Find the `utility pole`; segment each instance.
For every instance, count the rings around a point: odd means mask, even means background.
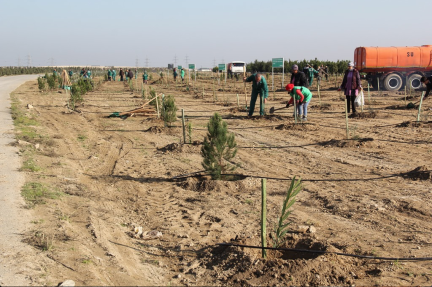
[[[186,66],[187,68],[188,65],[188,58],[187,54],[185,58]]]
[[[21,60],[22,59],[18,58],[18,67],[22,66],[21,65]]]
[[[214,59],[213,63],[213,67],[217,66],[216,65],[216,60]]]
[[[174,61],[174,68],[177,67],[177,58],[175,54]]]
[[[140,67],[139,66],[139,59],[136,59],[136,68]]]
[[[146,68],[148,68],[148,58],[146,58]]]
[[[31,65],[31,56],[29,55],[27,55],[27,67],[30,67]]]

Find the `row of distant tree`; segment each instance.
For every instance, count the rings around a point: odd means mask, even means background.
[[[11,66],[13,67],[0,67],[0,76],[12,75],[33,74],[40,74],[53,73],[53,72],[55,68],[58,73],[62,73],[60,72],[65,68],[55,67],[15,67]],[[80,67],[70,67],[66,68],[67,71],[71,70],[75,73],[79,73],[80,72],[82,68]],[[94,70],[92,67],[92,71]]]
[[[349,60],[328,61],[321,61],[317,59],[313,60],[303,60],[299,61],[285,60],[284,63],[284,69],[285,73],[291,72],[293,65],[298,65],[300,71],[301,70],[308,65],[312,66],[316,69],[322,65],[327,66],[329,74],[339,73],[343,73],[347,68]],[[256,61],[247,64],[247,72],[256,72],[254,71],[261,72],[270,73],[272,70],[272,61],[262,61],[254,60]],[[274,71],[276,73],[282,73],[282,68],[275,68]],[[219,67],[214,67],[212,71],[217,71]]]
[[[349,60],[327,61],[321,61],[317,59],[313,60],[303,60],[299,61],[285,60],[284,63],[284,69],[286,73],[291,71],[291,69],[294,64],[298,65],[299,69],[301,70],[308,65],[312,65],[316,69],[322,65],[327,66],[329,73],[333,74],[336,73],[343,73],[347,68]],[[39,74],[52,73],[55,68],[59,73],[64,68],[48,67],[0,67],[0,76],[10,75],[33,74]],[[262,61],[254,60],[256,61],[247,64],[247,72],[255,72],[255,71],[268,73],[272,71],[272,61]],[[71,70],[75,73],[79,73],[82,68],[80,67],[68,67],[67,70]],[[277,68],[273,71],[277,73],[282,72],[282,68]],[[101,68],[92,67],[91,70],[100,70]],[[219,68],[215,67],[212,69],[216,72]]]

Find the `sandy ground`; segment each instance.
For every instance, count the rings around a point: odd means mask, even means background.
[[[431,196],[432,129],[428,118],[431,106],[430,102],[424,102],[422,122],[415,125],[416,110],[407,110],[404,96],[399,93],[372,92],[361,118],[349,118],[350,140],[346,139],[343,97],[335,90],[333,81],[322,83],[320,105],[315,86],[307,124],[294,125],[291,108],[279,110],[273,116],[247,118],[242,110],[244,106],[243,84],[231,82],[225,87],[216,85],[214,98],[212,82],[209,78],[187,92],[185,83],[176,87],[155,83],[151,86],[159,93],[174,95],[178,108],[185,110],[186,122],[192,124],[192,144],[182,145],[183,137],[180,120],[170,128],[154,117],[106,118],[112,112],[129,110],[143,103],[140,92],[134,92],[121,82],[106,82],[96,91],[85,95],[85,101],[73,113],[65,107],[68,97],[64,92],[39,92],[35,81],[21,86],[15,93],[23,110],[28,102],[35,106],[25,114],[40,124],[30,127],[41,136],[24,139],[41,147],[36,149],[20,146],[23,156],[33,159],[40,169],[26,172],[26,181],[43,183],[54,192],[60,192],[62,196],[44,201],[33,208],[32,228],[26,235],[26,242],[39,253],[42,271],[31,276],[33,284],[57,284],[66,279],[75,280],[78,285],[370,285],[430,285],[432,277],[431,261],[414,261],[416,257],[432,257]],[[284,246],[362,255],[411,258],[411,261],[364,259],[340,256],[269,251],[268,259],[262,259],[260,250],[232,247],[219,247],[214,244],[225,242],[260,245],[260,226],[261,177],[267,177],[268,203],[268,232],[273,230],[290,178],[295,176],[303,178],[303,188],[291,214],[292,229]],[[204,177],[173,180],[174,176],[202,171],[200,149],[209,117],[216,111],[221,114],[236,137],[239,150],[234,163],[240,164],[236,172],[247,176],[235,181],[212,181]],[[285,92],[271,93],[266,109],[283,107],[288,99]],[[148,240],[134,236],[134,227],[142,227],[144,233],[155,229],[163,234],[160,238]],[[237,92],[240,96],[240,110],[237,106]]]
[[[18,154],[18,148],[10,145],[15,140],[13,123],[10,111],[10,93],[26,81],[33,80],[37,77],[33,75],[23,75],[25,76],[0,77],[0,144],[1,148],[0,159],[0,285],[29,285],[30,281],[25,271],[29,266],[23,258],[29,253],[35,253],[34,249],[30,248],[27,244],[22,243],[23,235],[29,227],[30,223],[28,219],[32,217],[32,212],[24,208],[25,204],[20,194],[20,189],[24,182],[24,174],[18,171],[21,165],[21,160]]]

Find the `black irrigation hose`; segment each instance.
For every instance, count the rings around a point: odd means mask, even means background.
[[[259,249],[276,250],[287,251],[300,252],[309,253],[332,254],[343,256],[352,257],[366,259],[387,260],[396,261],[432,261],[432,257],[409,258],[387,257],[383,257],[371,256],[351,254],[345,253],[316,250],[299,249],[291,248],[283,248],[265,247],[245,245],[238,244],[224,243],[218,243],[215,245],[222,246],[231,246],[247,248]]]

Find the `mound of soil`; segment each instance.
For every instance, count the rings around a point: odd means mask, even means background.
[[[228,112],[232,113],[236,113],[240,112],[243,113],[248,111],[243,107],[237,108],[239,107],[234,107],[229,109],[228,108]]]
[[[364,119],[367,118],[377,118],[378,115],[379,114],[373,111],[372,111],[370,112],[360,112],[353,114],[352,114],[347,117],[352,118]]]
[[[227,285],[256,286],[260,285],[273,286],[281,285],[300,286],[309,286],[350,285],[354,283],[354,278],[360,274],[364,274],[363,267],[351,263],[356,259],[345,258],[332,254],[309,253],[286,251],[273,251],[267,250],[267,259],[261,258],[261,250],[236,247],[232,246],[220,246],[205,251],[202,260],[204,266],[197,266],[187,272],[198,274],[204,272],[210,276],[217,278]],[[300,239],[290,238],[284,247],[324,251],[340,251],[332,246],[328,246],[325,242],[319,241],[310,236],[306,236],[306,238]],[[241,240],[232,244],[259,245],[251,240]],[[332,264],[326,264],[322,262],[332,262]]]
[[[332,106],[331,105],[331,104],[324,103],[320,105],[319,104],[310,106],[311,109],[324,110],[333,110]]]
[[[183,152],[183,144],[175,143],[171,143],[164,147],[160,148],[158,148],[159,151],[166,152]]]
[[[164,153],[199,153],[200,149],[199,145],[202,143],[198,141],[196,141],[191,144],[187,144],[173,143],[167,145],[167,146],[160,148],[158,148],[158,151],[160,151]]]
[[[394,106],[389,106],[384,109],[395,110],[405,110],[409,108],[405,105],[392,105]]]
[[[403,174],[401,175],[405,178],[407,178],[415,180],[432,180],[432,171],[430,170],[425,166],[419,166],[413,170]]]
[[[431,121],[427,122],[420,122],[412,121],[414,122],[409,121],[405,121],[400,124],[396,125],[396,127],[421,127],[419,128],[426,127],[424,128],[432,127],[432,123]]]
[[[153,126],[149,128],[145,131],[147,132],[156,133],[160,133],[164,132],[164,128],[162,127],[157,126]]]
[[[177,183],[177,185],[183,188],[183,189],[190,190],[198,192],[208,192],[213,191],[220,192],[222,187],[228,187],[229,191],[243,192],[247,189],[244,184],[241,180],[234,180],[237,179],[245,179],[241,176],[235,179],[231,178],[227,180],[213,180],[206,176],[207,177],[190,177],[184,180]]]
[[[311,124],[300,123],[296,124],[294,123],[290,123],[288,124],[282,124],[278,126],[274,127],[274,129],[282,130],[286,130],[303,131],[307,131],[316,130],[316,128]]]
[[[332,140],[319,143],[319,145],[326,147],[342,147],[340,148],[347,147],[373,147],[372,141],[373,143],[374,139],[372,138],[362,138],[358,139],[344,140],[340,140],[332,139]]]

